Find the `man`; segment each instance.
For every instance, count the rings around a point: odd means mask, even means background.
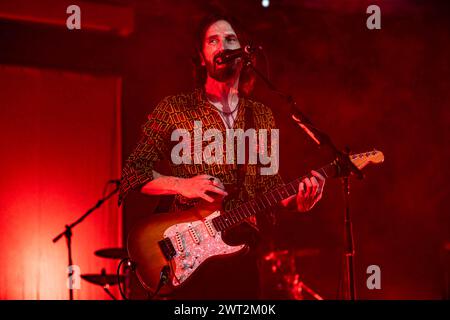
[[[202,121],[202,130],[217,129],[224,132],[228,129],[245,129],[252,125],[256,130],[263,129],[270,130],[276,128],[271,110],[262,104],[246,98],[251,83],[248,72],[243,65],[241,59],[236,59],[229,63],[217,64],[216,57],[225,50],[231,50],[241,48],[241,33],[230,23],[232,19],[221,16],[211,16],[204,21],[198,33],[197,54],[197,77],[201,80],[200,87],[192,93],[167,97],[161,101],[150,115],[143,129],[143,135],[138,145],[127,161],[123,171],[119,203],[130,190],[138,190],[147,195],[175,195],[171,212],[190,208],[202,199],[209,202],[222,201],[224,210],[232,209],[243,202],[283,184],[281,177],[277,173],[270,175],[259,175],[258,164],[216,163],[208,163],[204,161],[191,161],[180,163],[171,162],[172,175],[163,175],[154,170],[155,164],[165,157],[169,158],[172,149],[171,136],[174,130],[186,130],[194,134],[196,121]],[[209,270],[204,273],[191,288],[179,293],[175,298],[238,299],[243,298],[253,299],[258,297],[258,278],[255,249],[249,254],[211,263]],[[308,211],[321,199],[325,180],[319,173],[312,171],[312,176],[303,180],[299,185],[298,194],[285,199],[280,203],[280,207],[295,209],[300,212]],[[258,228],[263,222],[253,218],[228,234],[230,242],[250,242],[252,248],[258,245]]]

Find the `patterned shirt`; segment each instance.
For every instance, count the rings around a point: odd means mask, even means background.
[[[169,160],[173,176],[187,178],[202,174],[207,174],[219,178],[228,190],[228,186],[236,185],[238,177],[238,167],[236,163],[228,164],[224,160],[222,164],[216,163],[208,164],[203,161],[199,165],[193,161],[189,164],[175,164],[170,160],[172,147],[180,142],[171,140],[172,132],[176,129],[187,129],[194,138],[194,121],[201,121],[203,133],[209,129],[218,129],[225,135],[226,128],[217,110],[207,99],[203,89],[197,89],[188,94],[181,94],[167,97],[162,100],[148,117],[148,121],[144,124],[141,138],[136,147],[127,160],[122,172],[119,200],[119,206],[130,190],[137,190],[154,178],[152,171],[156,163],[164,159]],[[243,186],[234,197],[224,203],[224,210],[233,209],[245,200],[250,200],[260,193],[264,193],[284,183],[279,174],[269,175],[260,175],[258,165],[249,163],[246,170]],[[275,128],[275,121],[271,110],[261,103],[245,98],[240,98],[237,106],[238,110],[235,114],[234,129],[241,129],[246,130],[245,123],[245,108],[252,108],[253,120],[256,131],[260,129],[267,129],[270,137],[270,130]],[[199,199],[188,199],[178,194],[174,199],[170,211],[176,211],[188,209],[197,203]],[[203,140],[203,150],[211,142]],[[270,139],[266,149],[270,152]],[[194,148],[191,148],[192,152],[192,160],[194,156]]]

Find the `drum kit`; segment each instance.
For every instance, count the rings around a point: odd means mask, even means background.
[[[265,298],[272,299],[295,300],[306,300],[308,299],[323,300],[321,296],[303,281],[298,272],[297,263],[297,258],[301,257],[314,256],[319,254],[319,249],[292,249],[290,250],[285,250],[271,251],[263,257],[263,274],[268,281],[269,287],[265,289]]]
[[[81,275],[81,278],[90,283],[103,287],[104,291],[114,300],[118,299],[113,295],[109,289],[110,286],[114,285],[118,285],[120,280],[120,283],[124,283],[127,276],[122,274],[121,275],[113,274],[107,274],[105,269],[103,267],[100,274],[85,274]],[[104,249],[101,249],[94,252],[95,255],[102,258],[113,259],[121,260],[128,257],[126,249],[120,248],[108,248]]]

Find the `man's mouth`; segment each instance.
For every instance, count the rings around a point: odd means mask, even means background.
[[[223,63],[220,63],[221,59],[222,59],[221,57],[221,53],[217,53],[219,54],[215,55],[213,60],[215,65],[218,66],[223,65]]]

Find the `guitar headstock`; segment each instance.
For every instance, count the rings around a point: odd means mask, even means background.
[[[384,160],[384,154],[380,151],[373,149],[375,150],[363,153],[354,154],[350,155],[350,159],[354,165],[360,169],[364,168],[364,167],[370,163],[379,164],[377,163],[382,163]]]

